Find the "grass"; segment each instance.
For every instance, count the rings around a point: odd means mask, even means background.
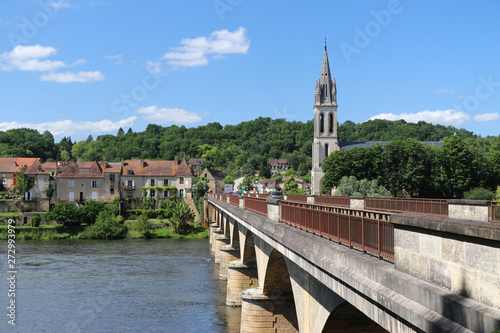
[[[14,216],[18,216],[24,214],[21,212],[0,212],[0,217],[7,217]]]

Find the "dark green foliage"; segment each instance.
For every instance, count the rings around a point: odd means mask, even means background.
[[[197,210],[200,212],[203,210],[204,200],[205,193],[208,191],[209,187],[209,179],[205,177],[197,177],[195,181],[195,183],[193,187],[193,199]]]
[[[83,207],[79,208],[79,212],[81,221],[85,223],[91,224],[95,223],[97,218],[100,213],[108,208],[109,204],[106,204],[108,203],[102,201],[90,200],[91,201],[87,201]]]
[[[172,232],[175,233],[180,234],[188,232],[191,227],[192,226],[188,223],[193,221],[194,217],[194,213],[186,202],[182,201],[178,201],[172,213],[172,216],[169,221],[172,227]]]
[[[25,128],[19,129],[12,129],[4,132],[0,131],[0,156],[5,157],[39,157],[45,160],[57,158],[56,148],[52,134],[48,130],[41,134],[37,130]]]
[[[386,197],[390,196],[390,192],[382,186],[378,185],[377,180],[368,180],[364,179],[358,180],[353,176],[348,177],[346,176],[341,179],[335,195],[342,196],[359,196],[382,197]]]
[[[49,212],[50,210],[50,203],[53,196],[55,192],[55,189],[52,184],[49,183],[49,184],[46,189],[45,192],[46,197],[49,203]]]
[[[55,205],[54,207],[47,215],[47,220],[54,220],[60,223],[80,223],[80,216],[78,208],[73,204],[66,202]]]
[[[325,174],[323,181],[324,188],[328,189],[339,185],[341,178],[345,176],[354,176],[359,179],[377,180],[394,195],[417,195],[421,197],[435,197],[462,198],[464,192],[476,187],[482,187],[493,189],[498,183],[499,179],[494,170],[500,171],[496,163],[500,162],[500,155],[496,151],[486,152],[457,136],[450,136],[444,140],[443,145],[439,148],[418,142],[414,139],[398,140],[389,142],[385,147],[377,146],[366,148],[355,148],[345,151],[337,151],[325,159],[322,167]]]
[[[495,200],[496,194],[496,193],[490,190],[482,188],[475,188],[471,190],[464,193],[464,199],[473,200],[487,200],[491,201]]]
[[[165,209],[155,209],[157,210],[151,209],[146,210],[140,209],[133,209],[127,210],[127,214],[129,215],[129,218],[137,218],[143,215],[150,219],[168,219],[172,216],[172,212],[176,204],[175,201],[171,201],[173,206],[170,207]],[[163,200],[166,201],[168,200]]]
[[[145,237],[146,238],[150,238],[154,235],[152,234],[153,230],[153,225],[149,220],[148,216],[145,214],[141,214],[143,215],[139,216],[138,220],[131,224],[130,227],[133,230],[137,231],[141,235]]]
[[[154,209],[155,207],[155,199],[153,198],[143,198],[143,202],[142,206],[144,210]]]
[[[117,239],[126,237],[127,231],[127,227],[123,224],[123,220],[107,211],[107,210],[100,212],[96,220],[95,224],[86,228],[86,231],[91,238],[98,239]]]
[[[34,227],[39,227],[41,222],[41,218],[40,215],[35,215],[31,220],[31,226]]]

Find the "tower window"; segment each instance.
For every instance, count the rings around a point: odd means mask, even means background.
[[[331,112],[329,115],[329,132],[333,133],[333,115]]]
[[[322,112],[319,117],[320,127],[319,125],[319,130],[320,132],[324,132],[324,115]]]
[[[328,153],[329,145],[327,144],[325,144],[325,158],[328,157]]]

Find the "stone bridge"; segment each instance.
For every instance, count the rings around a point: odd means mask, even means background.
[[[220,279],[227,279],[226,305],[241,306],[241,332],[494,332],[500,329],[500,224],[496,223],[401,213],[393,213],[336,206],[233,196],[209,195],[205,203],[205,218],[210,225],[210,240],[216,261],[220,266]]]

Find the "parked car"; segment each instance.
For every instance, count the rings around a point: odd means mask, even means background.
[[[284,199],[283,197],[283,193],[280,191],[271,191],[268,196],[269,198],[282,200]]]

